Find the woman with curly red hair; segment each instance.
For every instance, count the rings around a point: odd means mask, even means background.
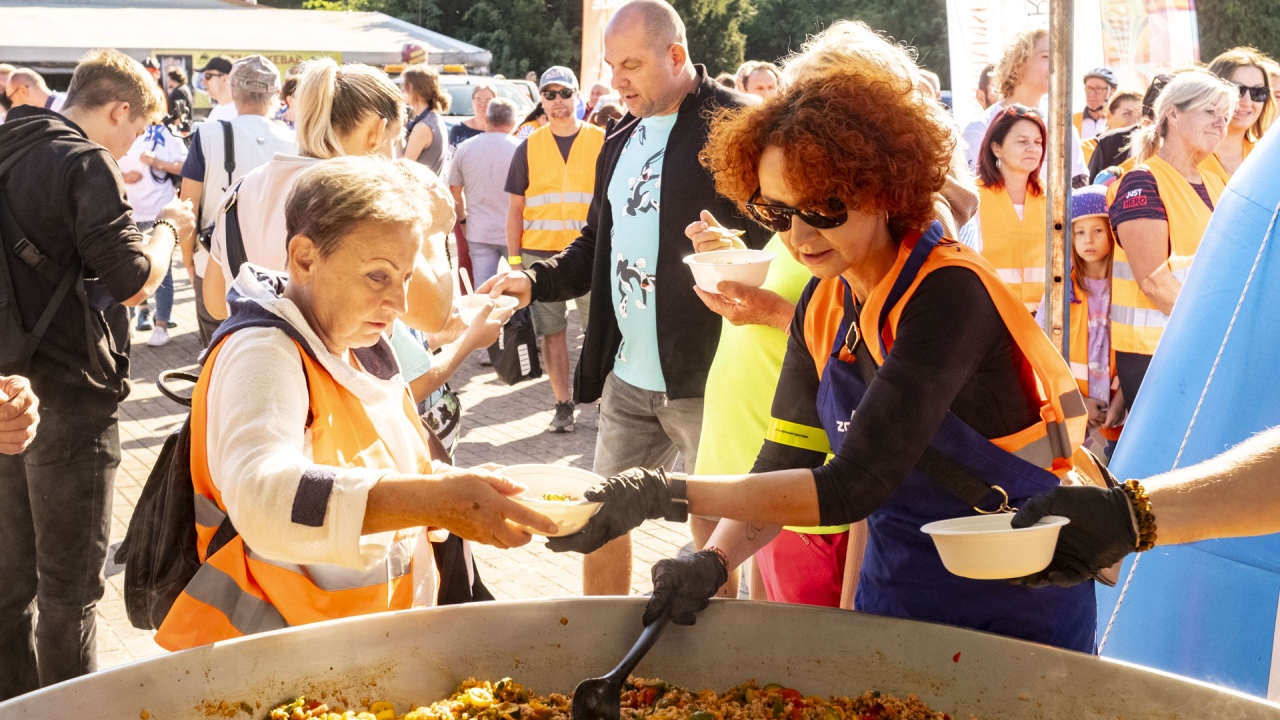
[[[551,549],[588,551],[652,518],[677,519],[689,513],[724,518],[702,552],[654,565],[654,593],[644,620],[666,616],[689,625],[734,568],[776,535],[781,525],[834,525],[867,519],[869,535],[854,607],[872,613],[954,624],[1089,652],[1093,650],[1096,609],[1091,585],[1033,590],[1006,582],[964,579],[946,572],[922,524],[1006,506],[1058,485],[1083,439],[1086,421],[1083,403],[1069,369],[1010,289],[979,254],[948,238],[934,218],[933,194],[943,188],[955,141],[942,110],[916,90],[909,56],[862,25],[841,23],[841,31],[858,30],[833,61],[811,65],[781,93],[758,106],[723,112],[715,119],[702,160],[715,174],[717,189],[757,222],[779,233],[789,253],[813,274],[796,307],[769,430],[751,475],[686,477],[636,467],[585,493],[604,506],[580,534],[550,541]]]
[[[1037,110],[1014,104],[1000,112],[994,119],[983,140],[978,164],[979,214],[962,229],[960,239],[970,246],[977,248],[1033,314],[1038,310],[1045,290],[1046,230],[1046,203],[1039,176],[1045,155],[1047,129]]]

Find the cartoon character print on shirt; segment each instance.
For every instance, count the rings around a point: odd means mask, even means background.
[[[618,309],[619,315],[623,318],[628,317],[628,304],[633,295],[637,295],[634,305],[637,310],[645,310],[648,306],[649,298],[655,287],[655,276],[646,271],[647,263],[644,258],[637,259],[633,264],[628,262],[623,254],[619,253],[617,257],[616,273],[621,301]]]
[[[633,177],[628,180],[628,186],[631,191],[631,196],[627,203],[625,214],[634,217],[642,213],[655,212],[659,211],[659,205],[661,174],[655,172],[654,163],[661,159],[665,152],[665,147],[654,154],[646,160],[638,177]]]

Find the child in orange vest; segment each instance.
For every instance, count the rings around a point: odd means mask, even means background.
[[[1110,454],[1124,419],[1124,406],[1115,372],[1114,356],[1111,350],[1110,333],[1111,277],[1114,237],[1109,220],[1105,186],[1093,185],[1072,192],[1072,287],[1070,363],[1089,412],[1090,443],[1094,452]]]

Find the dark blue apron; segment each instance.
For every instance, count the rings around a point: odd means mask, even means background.
[[[867,518],[869,536],[855,600],[855,609],[871,613],[971,628],[1089,653],[1095,650],[1096,606],[1092,581],[1069,588],[1028,589],[1005,581],[981,581],[954,576],[944,568],[931,539],[919,530],[923,525],[938,520],[974,515],[974,509],[918,469],[913,469],[889,499]],[[1001,449],[949,412],[930,445],[944,456],[974,472],[986,482],[1004,488],[1015,508],[1021,501],[1059,485],[1057,476]],[[847,425],[867,389],[856,363],[840,360],[840,351],[857,316],[851,292],[845,285],[844,314],[818,389],[817,409],[833,449],[841,446]],[[890,309],[910,285],[939,238],[933,232],[918,242],[894,286],[880,319],[882,327]]]

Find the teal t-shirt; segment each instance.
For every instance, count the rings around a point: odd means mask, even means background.
[[[666,392],[659,356],[656,323],[656,273],[659,250],[659,219],[663,161],[668,139],[677,114],[642,119],[633,130],[624,147],[608,186],[608,197],[612,210],[612,305],[623,337],[613,371],[619,378],[636,387],[655,392]]]

